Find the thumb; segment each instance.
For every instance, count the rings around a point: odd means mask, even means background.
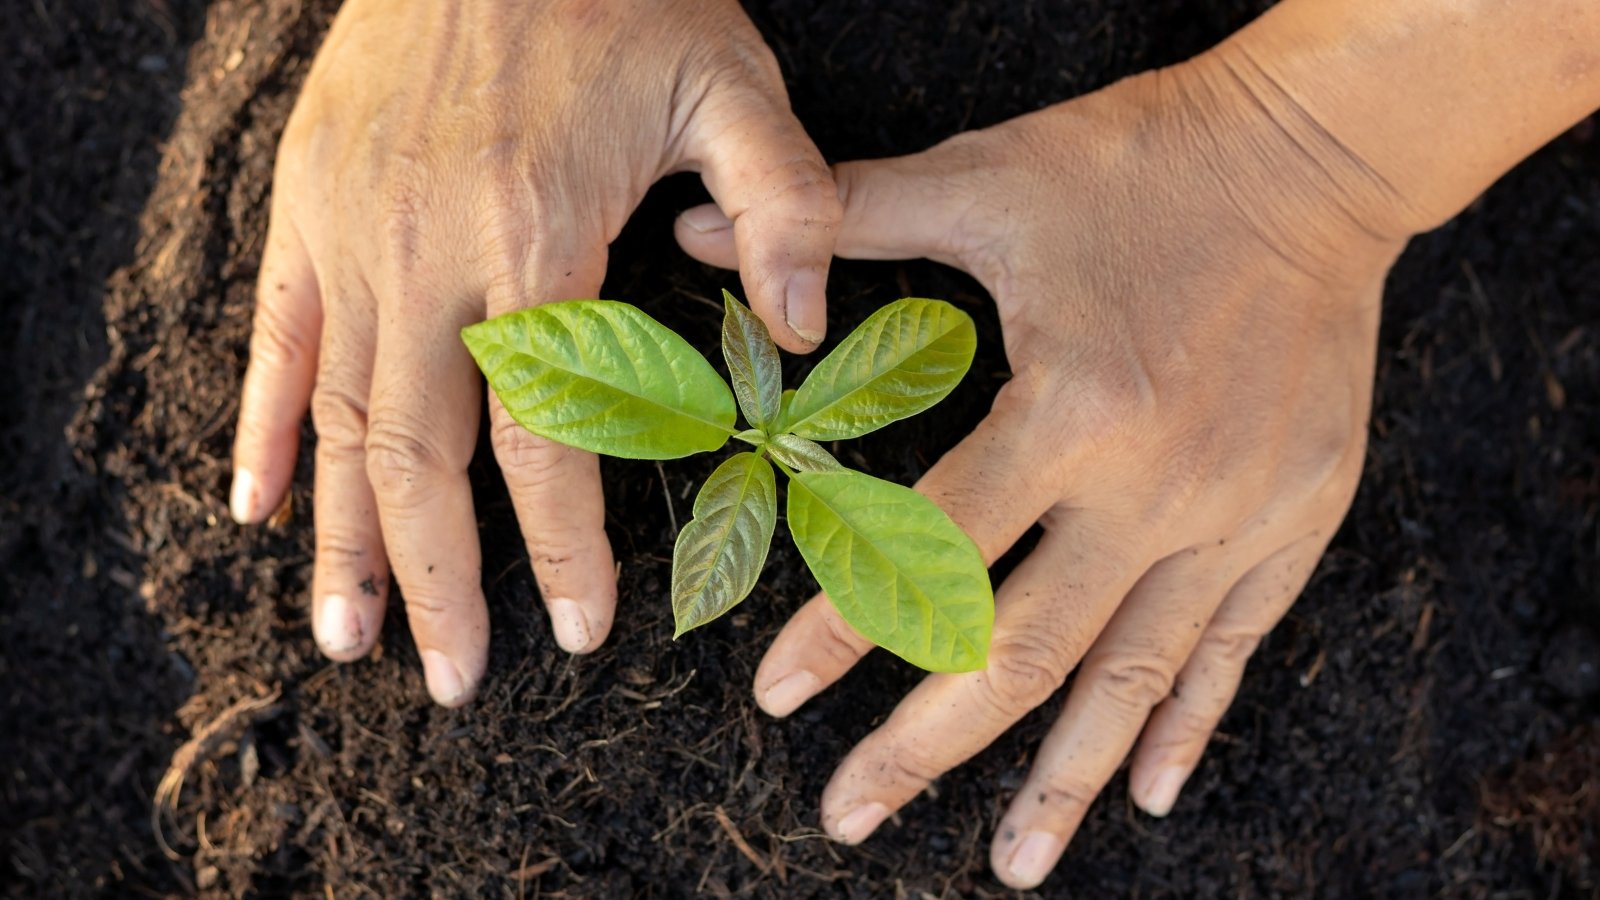
[[[843,208],[834,252],[842,258],[877,260],[927,258],[967,270],[972,236],[983,226],[971,219],[983,205],[973,201],[969,143],[958,138],[921,153],[901,157],[842,163],[834,168],[833,176]],[[736,225],[713,204],[688,209],[679,217],[674,233],[681,247],[694,258],[711,265],[732,269],[743,259],[736,241]]]
[[[731,85],[705,100],[690,128],[685,154],[688,163],[697,168],[716,203],[697,217],[680,218],[677,229],[681,241],[704,225],[706,240],[728,249],[716,262],[726,268],[737,264],[751,308],[765,321],[776,343],[791,351],[804,352],[815,348],[824,338],[827,326],[825,287],[841,213],[841,203],[832,176],[819,151],[789,109],[785,98],[747,85]]]

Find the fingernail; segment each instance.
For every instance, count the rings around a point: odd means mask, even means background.
[[[254,494],[255,478],[249,470],[240,468],[235,471],[231,489],[230,502],[230,512],[235,521],[241,524],[252,524],[256,517],[256,500]]]
[[[314,635],[323,650],[330,653],[345,653],[355,648],[362,642],[363,634],[362,623],[357,609],[346,597],[336,594],[330,594],[323,597],[315,615],[314,626]]]
[[[1141,805],[1148,814],[1158,817],[1166,816],[1171,810],[1188,776],[1188,772],[1184,767],[1172,766],[1159,771],[1151,781],[1145,795],[1144,801]]]
[[[823,279],[818,271],[807,269],[794,274],[788,282],[785,299],[786,303],[785,315],[788,326],[801,338],[813,344],[821,342],[825,336],[827,325],[823,294]]]
[[[1016,884],[1030,887],[1041,883],[1050,873],[1065,847],[1064,841],[1049,832],[1035,831],[1027,834],[1012,855],[1008,867],[1011,878]]]
[[[722,213],[718,207],[709,204],[692,208],[682,213],[680,219],[689,227],[697,233],[710,233],[725,230],[733,226],[733,222]]]
[[[547,604],[554,635],[558,645],[570,653],[578,653],[587,650],[592,637],[583,608],[576,601],[565,598],[552,598]]]
[[[437,650],[423,650],[420,655],[424,666],[425,680],[430,694],[439,704],[453,707],[465,699],[466,687],[459,670],[447,656]]]
[[[820,679],[811,672],[804,670],[797,670],[783,677],[766,689],[761,698],[760,704],[763,710],[773,717],[783,717],[792,713],[819,691],[822,686]]]
[[[835,829],[837,840],[847,844],[857,844],[870,835],[889,815],[889,809],[881,803],[871,802],[856,808],[841,818],[838,822]]]

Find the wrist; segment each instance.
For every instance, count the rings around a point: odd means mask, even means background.
[[[1403,238],[1438,226],[1460,211],[1509,168],[1600,106],[1600,5],[1590,0],[1547,0],[1538,4],[1462,3],[1457,0],[1286,0],[1207,54],[1208,63],[1225,71],[1339,186],[1335,192],[1372,232]]]
[[[1156,72],[1150,81],[1157,128],[1181,142],[1181,158],[1197,161],[1193,174],[1203,181],[1195,188],[1221,201],[1273,254],[1314,277],[1328,282],[1367,277],[1368,262],[1386,268],[1412,233],[1403,223],[1410,201],[1271,79],[1226,43],[1184,63]]]

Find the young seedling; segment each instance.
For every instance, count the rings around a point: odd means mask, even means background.
[[[845,468],[818,442],[854,438],[932,407],[956,386],[969,368],[977,341],[971,318],[942,300],[902,299],[877,311],[816,366],[798,390],[783,391],[778,351],[762,321],[726,291],[722,341],[733,390],[689,343],[630,304],[585,299],[543,305],[464,328],[462,338],[511,417],[534,434],[592,452],[637,459],[668,459],[721,449],[731,437],[754,447],[724,460],[703,485],[673,550],[672,599],[677,637],[728,612],[752,591],[766,559],[778,515],[775,465],[788,477],[787,517],[791,534],[807,565],[843,619],[861,635],[919,667],[935,671],[970,671],[985,666],[993,618],[993,594],[983,558],[971,540],[933,502],[909,488]],[[737,429],[736,406],[750,427]]]

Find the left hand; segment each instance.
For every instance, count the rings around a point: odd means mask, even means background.
[[[243,524],[265,520],[289,488],[307,407],[317,430],[312,624],[317,643],[329,658],[349,661],[365,656],[380,638],[392,565],[430,694],[441,704],[459,707],[475,696],[489,660],[489,615],[483,591],[477,516],[468,474],[485,408],[482,379],[459,335],[464,325],[544,303],[599,294],[611,244],[652,183],[667,173],[694,170],[733,219],[747,294],[780,345],[803,352],[819,343],[826,322],[823,289],[840,203],[822,158],[793,115],[775,58],[735,0],[457,0],[346,0],[317,57],[280,143],[234,453],[233,516]],[[558,644],[572,653],[592,652],[606,639],[614,621],[616,582],[596,456],[531,435],[490,398],[491,441]]]
[[[944,772],[970,758],[1078,673],[1059,718],[992,840],[991,864],[1004,883],[1029,888],[1045,879],[1100,791],[1134,750],[1129,792],[1153,816],[1169,811],[1235,693],[1248,656],[1301,591],[1352,500],[1362,465],[1373,378],[1381,286],[1405,235],[1384,213],[1406,205],[1332,139],[1273,103],[1283,96],[1214,54],[897,159],[841,165],[834,173],[846,206],[839,255],[871,259],[925,257],[956,266],[976,276],[995,298],[1014,375],[976,431],[941,459],[916,486],[950,513],[992,563],[1037,521],[1046,535],[998,590],[988,668],[971,674],[931,674],[840,764],[822,798],[822,824],[839,841],[859,842]],[[755,696],[768,713],[785,716],[844,673],[870,648],[820,595],[796,613],[769,650],[755,677]],[[678,228],[679,243],[703,261],[730,267],[736,261],[730,226],[723,232]]]

